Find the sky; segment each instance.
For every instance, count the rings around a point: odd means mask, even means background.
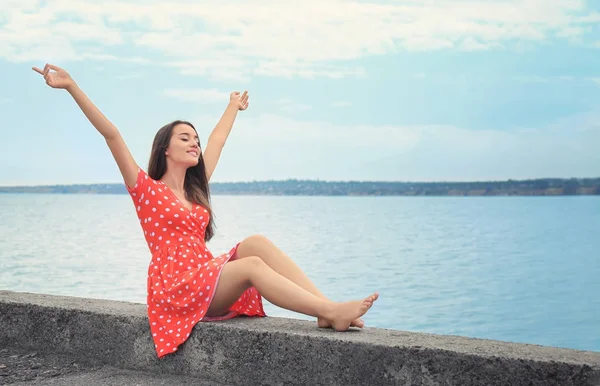
[[[240,112],[212,180],[216,182],[290,179],[408,181],[473,181],[539,178],[600,177],[600,2],[577,0],[411,0],[365,1],[327,0],[195,1],[3,0],[0,21],[0,186],[123,182],[104,140],[89,123],[66,91],[51,89],[31,67],[51,63],[65,68],[91,99],[119,129],[139,165],[146,169],[153,136],[160,127],[177,118],[191,121],[198,129],[203,146],[227,104],[230,91],[250,91],[249,110]]]

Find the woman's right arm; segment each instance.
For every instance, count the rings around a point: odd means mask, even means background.
[[[90,122],[105,139],[124,179],[125,184],[129,187],[133,187],[136,184],[139,167],[130,152],[118,129],[110,122],[71,78],[69,74],[63,69],[54,65],[46,64],[43,70],[33,67],[35,71],[43,75],[46,82],[50,87],[64,89],[68,91]],[[56,71],[51,74],[50,70]]]

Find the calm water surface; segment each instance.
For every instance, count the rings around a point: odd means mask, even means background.
[[[600,197],[472,197],[468,198],[382,197],[289,197],[213,196],[213,203],[216,214],[217,234],[208,246],[215,255],[225,252],[237,242],[252,234],[263,233],[292,256],[324,293],[336,300],[360,298],[376,290],[380,292],[380,299],[365,318],[367,325],[376,327],[477,337],[600,351]],[[0,195],[0,289],[122,300],[144,303],[146,271],[150,256],[130,198],[126,195]],[[268,315],[310,319],[266,303]]]

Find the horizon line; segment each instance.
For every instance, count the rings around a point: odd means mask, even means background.
[[[265,183],[293,182],[291,181],[304,182],[335,183],[391,183],[414,184],[423,183],[427,184],[432,183],[481,183],[504,182],[520,182],[546,180],[591,180],[600,179],[600,175],[596,177],[541,177],[513,179],[515,178],[499,179],[473,180],[425,180],[421,181],[399,180],[360,180],[356,179],[340,180],[310,179],[291,178],[283,179],[245,180],[247,181],[219,181],[209,182],[209,184],[242,184]],[[101,182],[79,183],[38,184],[32,185],[8,185],[0,184],[0,188],[28,188],[80,186],[101,185],[125,185],[123,181],[119,182]]]

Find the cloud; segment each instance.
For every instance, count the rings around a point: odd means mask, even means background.
[[[287,98],[283,98],[277,101],[276,102],[276,103],[281,111],[290,112],[299,112],[311,110],[313,108],[310,106],[305,104],[297,103]]]
[[[595,12],[591,12],[584,16],[582,16],[577,19],[579,22],[590,23],[595,23],[600,22],[600,12],[593,11]]]
[[[356,124],[352,125],[336,124],[316,120],[302,121],[276,115],[263,115],[251,118],[240,118],[229,140],[216,177],[220,181],[302,178],[378,180],[409,180],[414,181],[516,179],[546,177],[598,176],[596,165],[600,164],[600,154],[596,149],[600,139],[600,113],[586,113],[565,118],[546,127],[513,129],[508,131],[487,129],[473,130],[447,125],[419,125],[412,126]],[[196,118],[199,127],[210,126],[214,118]]]
[[[193,102],[209,103],[218,102],[229,101],[229,93],[214,89],[164,89],[164,95],[184,101]]]
[[[149,1],[142,3],[131,1],[106,1],[101,4],[91,0],[58,0],[51,2],[38,1],[4,0],[3,15],[0,19],[0,57],[13,62],[36,61],[121,60],[147,64],[149,56],[162,58],[151,64],[172,66],[185,74],[210,76],[221,79],[246,80],[255,75],[285,77],[340,77],[364,75],[365,70],[351,62],[365,57],[392,54],[406,50],[421,51],[453,48],[464,50],[508,49],[519,41],[537,42],[549,39],[589,39],[593,33],[589,27],[600,21],[600,14],[590,11],[583,0],[478,1],[426,2],[411,0],[378,3],[348,0],[304,1],[301,8],[293,0],[232,0],[224,2]]]
[[[549,177],[599,177],[600,153],[597,149],[600,138],[600,110],[562,118],[549,126],[506,130],[479,129],[474,130],[448,125],[382,125],[363,123],[333,123],[315,119],[301,120],[279,114],[248,115],[244,112],[240,113],[219,163],[215,181],[244,181],[274,179],[303,178],[334,180],[464,181],[473,180],[498,180]],[[9,136],[5,151],[0,154],[0,164],[13,165],[0,178],[0,184],[33,184],[122,182],[121,177],[106,147],[91,131],[88,140],[78,141],[78,145],[68,146],[72,132],[61,130],[58,123],[57,130],[45,130],[53,134],[43,138],[45,145],[36,150],[31,163],[16,162],[21,147],[10,143],[17,143],[19,137]],[[134,156],[140,165],[147,165],[152,135],[124,128],[123,133]],[[198,130],[204,144],[219,117],[217,110],[214,115],[191,116],[191,121]],[[121,127],[139,127],[138,118],[131,118],[131,123]],[[80,143],[87,143],[85,157]],[[58,154],[54,149],[58,146],[62,149]]]
[[[150,64],[151,60],[145,58],[139,57],[121,57],[114,55],[88,52],[83,54],[77,59],[82,60],[86,60],[86,59],[102,61],[116,61],[129,63],[140,64]]]
[[[129,80],[143,78],[145,75],[139,72],[129,72],[131,73],[127,73],[116,75],[114,77],[115,79],[122,80]]]
[[[181,74],[196,76],[205,76],[221,80],[228,80],[234,82],[247,82],[249,79],[249,74],[244,62],[236,58],[223,55],[215,55],[215,59],[189,59],[163,62],[166,65],[178,69]]]
[[[583,36],[586,32],[584,28],[580,26],[567,26],[557,31],[557,36],[563,38],[577,38]]]
[[[275,59],[263,62],[255,69],[255,74],[267,76],[276,76],[290,78],[297,76],[310,79],[318,77],[325,77],[333,79],[338,79],[350,76],[361,77],[366,75],[366,71],[361,67],[349,68],[345,68],[341,66],[325,65],[317,62],[303,63],[296,63],[292,61],[283,61]]]
[[[466,37],[462,42],[461,48],[467,51],[479,51],[486,50],[492,47],[493,46],[502,47],[502,46],[496,43],[497,44],[487,43],[483,43],[477,40],[472,37]]]

